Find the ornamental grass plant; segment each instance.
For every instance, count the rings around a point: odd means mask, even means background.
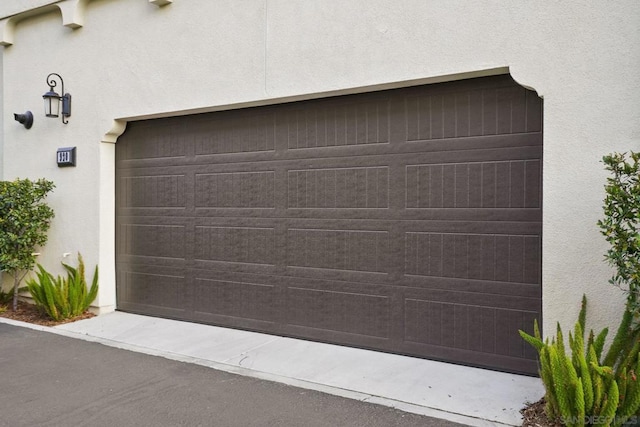
[[[62,263],[67,272],[67,277],[59,276],[55,277],[41,265],[37,265],[36,279],[32,278],[27,281],[27,287],[36,305],[55,321],[77,317],[86,311],[97,296],[98,288],[98,267],[96,266],[90,288],[86,285],[84,261],[78,253],[78,267],[74,268],[68,264]]]
[[[601,425],[617,427],[636,417],[640,408],[640,360],[638,356],[640,343],[637,339],[624,342],[621,346],[611,345],[607,353],[603,357],[603,351],[608,329],[603,329],[596,337],[591,329],[586,342],[584,336],[586,316],[587,298],[583,296],[581,311],[573,332],[568,334],[569,351],[565,350],[563,333],[558,323],[556,336],[543,342],[536,321],[533,336],[520,330],[520,335],[539,352],[539,373],[545,387],[546,415],[550,420],[558,420],[569,426]],[[607,364],[608,360],[613,360],[614,364]]]

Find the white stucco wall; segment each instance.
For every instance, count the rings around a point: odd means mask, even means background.
[[[3,167],[3,154],[4,136],[4,132],[0,132],[0,177],[2,177]],[[4,129],[4,103],[0,101],[0,129]],[[0,54],[0,75],[2,74],[3,66],[3,55]],[[3,79],[0,79],[0,94],[4,94],[3,87]],[[1,272],[0,275],[1,278]]]
[[[596,325],[612,324],[621,307],[622,295],[607,284],[611,270],[602,262],[606,245],[595,226],[601,212],[605,174],[599,159],[611,151],[640,150],[640,47],[640,4],[635,0],[591,1],[453,0],[177,0],[161,8],[145,0],[64,0],[24,19],[8,18],[1,27],[4,45],[2,68],[4,123],[3,179],[47,177],[58,185],[49,200],[57,215],[40,261],[54,270],[64,252],[83,252],[88,265],[100,264],[102,281],[98,304],[108,310],[115,304],[114,269],[114,145],[109,143],[121,130],[113,121],[177,114],[275,102],[284,98],[305,98],[509,71],[518,82],[536,90],[544,98],[543,307],[546,333],[552,333],[556,319],[567,325],[574,323],[581,294],[585,291],[591,299],[591,318]],[[70,124],[43,117],[41,95],[48,89],[44,79],[50,71],[62,74],[66,90],[74,96]],[[58,169],[54,162],[57,147],[78,146],[78,167]],[[28,131],[7,116],[28,109],[35,113],[34,127]],[[17,12],[0,4],[0,18]]]

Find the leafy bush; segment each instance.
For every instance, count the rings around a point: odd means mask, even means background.
[[[604,218],[597,223],[610,246],[605,256],[608,263],[615,268],[610,283],[622,289],[628,296],[621,321],[610,349],[603,362],[606,366],[611,366],[618,375],[633,350],[637,353],[640,339],[640,178],[640,153],[630,152],[629,155],[616,153],[603,157],[604,168],[612,174],[607,179],[605,187],[606,196],[603,204]]]
[[[574,336],[569,332],[569,341],[570,355],[565,350],[563,335],[558,323],[556,337],[543,342],[536,321],[533,336],[520,330],[520,335],[538,351],[540,359],[540,376],[546,389],[546,414],[551,419],[558,419],[569,427],[589,425],[620,426],[640,411],[640,383],[637,377],[640,373],[639,341],[631,342],[619,349],[612,346],[608,353],[617,352],[615,357],[609,354],[602,358],[603,349],[608,329],[603,329],[596,337],[591,330],[585,346],[584,336],[587,299],[583,296],[582,306],[579,317],[574,329]],[[608,358],[616,361],[615,366],[609,366],[604,363]]]
[[[47,240],[47,233],[54,213],[44,200],[49,192],[53,190],[54,186],[53,182],[43,179],[32,181],[28,179],[17,179],[13,181],[0,181],[0,268],[14,277],[13,310],[16,311],[20,282],[35,265],[35,247],[44,245]]]
[[[628,159],[626,154],[613,154],[603,157],[604,168],[613,174],[608,178],[605,187],[606,197],[604,201],[604,219],[598,221],[601,232],[611,246],[604,257],[616,269],[610,283],[620,287],[628,293],[629,308],[637,312],[639,308],[640,296],[640,165],[640,153],[631,152]]]
[[[59,276],[55,277],[38,264],[37,279],[27,279],[27,286],[37,306],[53,319],[57,321],[78,316],[86,311],[97,295],[98,289],[98,267],[96,266],[91,286],[88,290],[85,278],[85,271],[83,259],[79,253],[78,258],[79,264],[77,269],[66,264],[62,263],[67,272],[66,278]]]

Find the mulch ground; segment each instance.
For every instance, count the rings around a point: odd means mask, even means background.
[[[27,303],[23,301],[18,301],[18,309],[14,312],[12,309],[10,303],[3,312],[0,306],[0,317],[46,326],[53,326],[61,324],[73,322],[78,320],[87,319],[95,316],[95,314],[88,312],[86,312],[79,316],[69,319],[58,321],[52,319],[38,309],[35,305]]]
[[[523,417],[523,427],[561,427],[564,425],[557,421],[549,420],[545,413],[545,400],[543,398],[536,402],[528,405],[520,411]]]

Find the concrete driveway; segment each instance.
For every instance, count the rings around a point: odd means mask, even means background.
[[[139,353],[0,322],[0,426],[288,426],[431,426],[452,427],[460,424],[405,412],[391,408],[273,382],[229,373],[202,366]]]

